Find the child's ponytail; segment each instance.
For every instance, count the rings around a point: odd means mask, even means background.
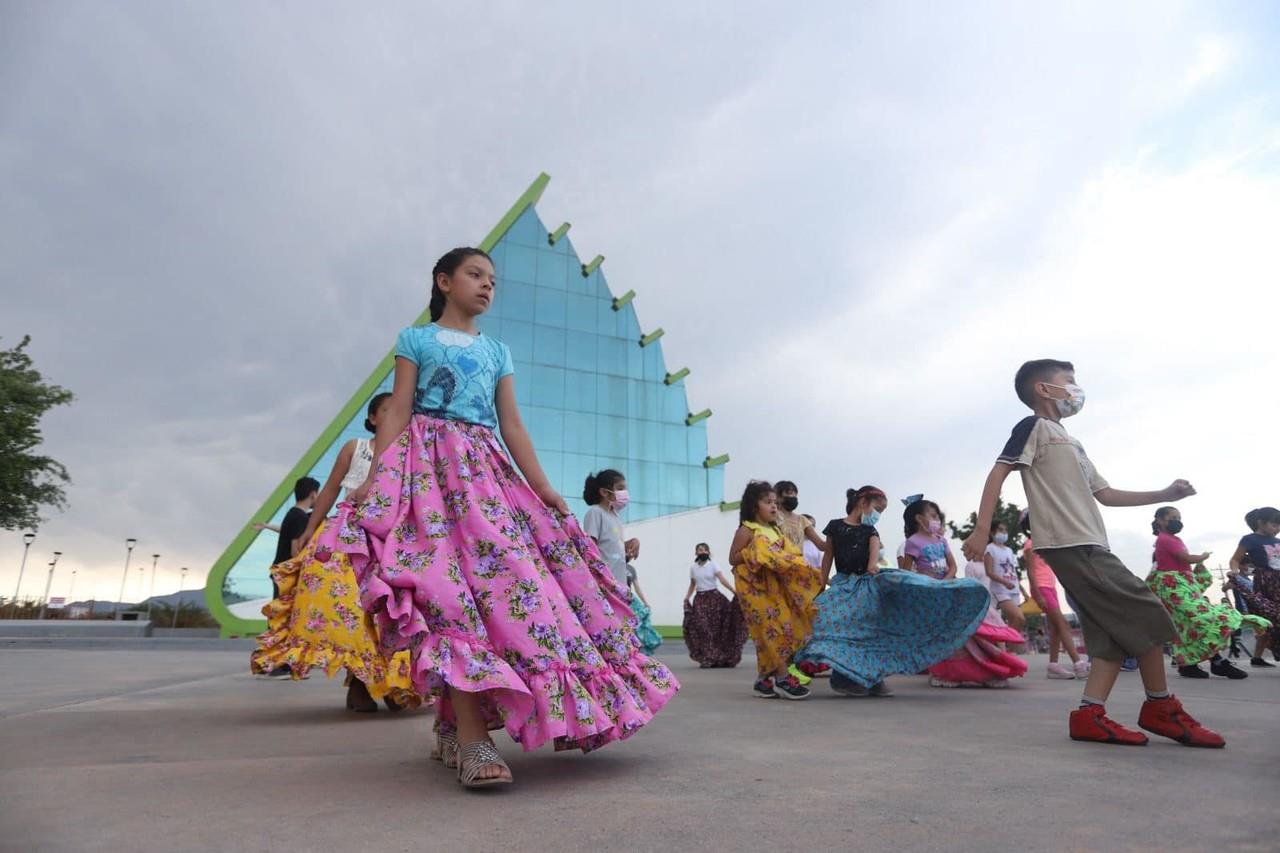
[[[596,474],[588,474],[586,478],[584,486],[583,499],[588,506],[597,505],[600,501],[599,492],[600,488]]]

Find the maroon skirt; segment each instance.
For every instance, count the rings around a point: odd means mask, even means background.
[[[705,668],[735,667],[739,664],[748,634],[744,617],[736,600],[731,601],[717,590],[696,592],[692,603],[685,606],[683,622],[683,635],[691,658]]]
[[[1280,636],[1280,570],[1270,569],[1255,569],[1253,576],[1253,594],[1245,598],[1250,612],[1272,622],[1274,626],[1266,633],[1273,638]]]

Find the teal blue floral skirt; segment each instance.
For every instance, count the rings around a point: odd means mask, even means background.
[[[983,585],[971,579],[939,580],[902,570],[884,569],[873,575],[836,575],[830,586],[815,601],[818,612],[810,642],[797,656],[797,660],[828,664],[835,671],[869,688],[893,674],[915,674],[959,651],[982,622],[989,605],[989,593]]]
[[[641,601],[633,592],[629,603],[637,621],[636,635],[645,654],[650,654],[660,646],[663,641],[661,636],[651,624],[651,609]]]

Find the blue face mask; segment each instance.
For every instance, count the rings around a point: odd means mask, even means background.
[[[1007,543],[1009,537],[1007,533],[997,533],[993,538],[994,542],[997,544],[1003,545]]]
[[[881,512],[873,510],[869,512],[862,514],[862,523],[871,526],[875,526],[881,518]]]

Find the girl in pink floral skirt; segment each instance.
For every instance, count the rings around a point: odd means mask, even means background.
[[[411,650],[411,676],[416,690],[440,697],[436,758],[457,769],[459,782],[468,787],[509,784],[513,777],[487,732],[501,727],[527,751],[553,740],[558,749],[593,749],[629,736],[652,719],[680,686],[666,667],[640,653],[627,595],[544,474],[517,408],[511,354],[504,344],[477,331],[475,319],[491,306],[497,279],[488,254],[466,247],[448,252],[434,267],[429,326],[407,328],[398,336],[391,410],[378,424],[371,475],[343,508],[328,545],[348,554],[359,578],[362,605],[375,616],[384,644]],[[495,434],[496,428],[524,478],[518,474]]]

